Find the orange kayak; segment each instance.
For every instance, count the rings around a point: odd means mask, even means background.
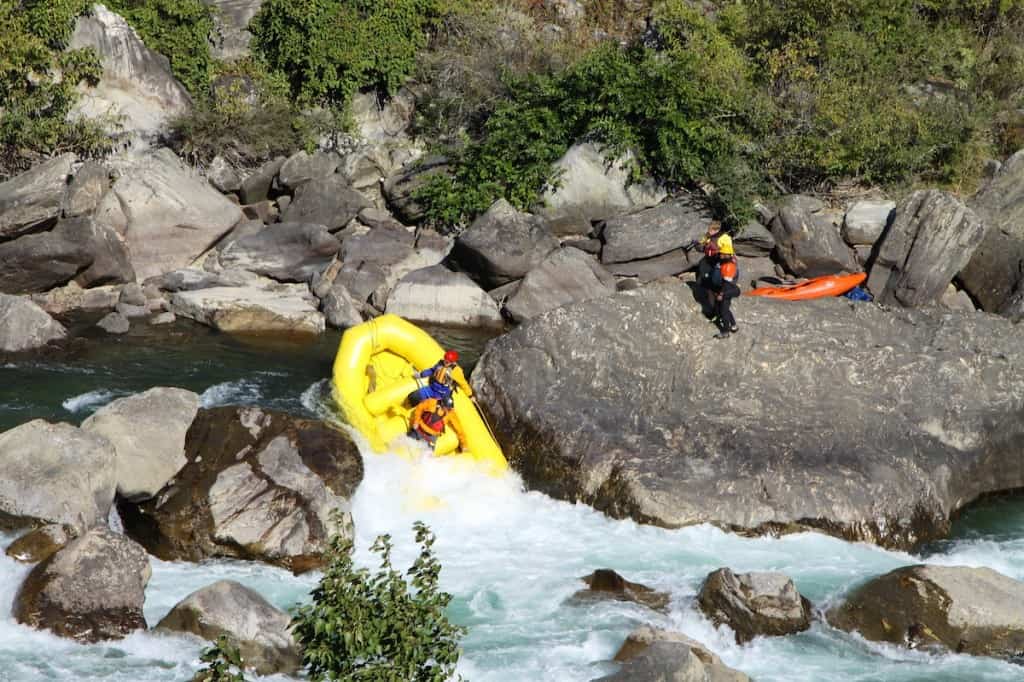
[[[837,296],[843,294],[864,282],[867,276],[865,272],[845,275],[833,275],[818,277],[796,284],[773,287],[760,287],[747,292],[745,296],[758,296],[776,299],[789,300],[807,300],[825,297]]]

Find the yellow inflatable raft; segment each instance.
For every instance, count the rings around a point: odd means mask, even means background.
[[[333,368],[333,386],[335,398],[349,423],[363,435],[377,453],[386,451],[396,438],[408,432],[413,408],[406,403],[406,397],[427,380],[418,378],[418,372],[431,367],[442,358],[444,350],[429,334],[398,316],[388,314],[348,329],[343,335]],[[466,448],[461,450],[454,429],[450,428],[439,438],[435,448],[435,454],[467,458],[497,474],[507,469],[507,462],[472,399],[459,389],[453,393],[456,414],[465,434]],[[461,367],[453,373],[458,383],[466,383]]]

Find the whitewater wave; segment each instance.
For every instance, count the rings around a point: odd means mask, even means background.
[[[264,397],[259,383],[250,379],[241,379],[234,381],[220,383],[207,388],[200,396],[200,406],[207,409],[221,406],[237,404],[255,404]]]
[[[93,411],[109,403],[115,399],[127,395],[125,391],[120,391],[104,389],[99,389],[68,398],[61,403],[62,407],[69,412],[75,414],[87,411]]]

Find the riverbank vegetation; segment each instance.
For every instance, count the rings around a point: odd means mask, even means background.
[[[178,150],[202,162],[224,145],[240,150],[238,158],[252,161],[315,142],[324,132],[345,125],[345,109],[355,92],[373,90],[384,99],[410,84],[418,97],[416,129],[428,146],[451,159],[451,174],[438,176],[421,192],[431,222],[463,224],[502,196],[521,208],[535,203],[544,187],[556,181],[550,164],[582,138],[604,144],[611,155],[631,152],[636,175],[649,174],[671,186],[698,188],[714,200],[722,215],[738,220],[749,214],[751,197],[768,192],[827,191],[846,185],[940,185],[968,194],[978,185],[986,159],[1003,156],[1024,144],[1024,0],[786,0],[559,2],[472,0],[268,0],[252,23],[253,55],[243,61],[225,65],[211,58],[207,36],[214,26],[209,8],[198,0],[113,0],[110,7],[122,13],[151,47],[165,54],[197,105],[171,132]],[[88,51],[64,52],[74,17],[88,9],[87,2],[21,0],[0,9],[13,48],[0,57],[0,141],[6,150],[102,152],[104,141],[89,125],[67,121],[76,97],[74,82],[96,78],[98,66]]]

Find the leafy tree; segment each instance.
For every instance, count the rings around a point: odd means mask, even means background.
[[[429,32],[439,21],[444,8],[444,0],[267,0],[251,24],[254,48],[272,68],[284,74],[290,84],[292,95],[305,104],[344,105],[358,89],[375,88],[384,95],[393,94],[414,69],[417,52],[426,45]]]
[[[0,152],[0,176],[24,169],[41,155],[72,150],[84,155],[99,154],[109,148],[109,140],[99,127],[88,122],[67,120],[77,98],[76,85],[81,82],[97,83],[100,72],[98,59],[92,50],[66,50],[76,17],[88,7],[86,0],[0,0],[0,24],[4,27],[3,48],[0,52]]]
[[[312,680],[364,680],[378,682],[443,682],[451,677],[460,655],[459,642],[466,629],[450,623],[445,613],[452,596],[439,589],[438,582],[441,566],[432,550],[435,538],[427,526],[418,522],[414,526],[416,541],[422,548],[419,556],[407,572],[409,583],[391,564],[392,543],[389,535],[379,536],[370,548],[381,558],[378,572],[372,574],[366,569],[356,569],[351,558],[352,542],[339,535],[333,536],[326,554],[328,565],[318,586],[313,590],[311,603],[296,609],[292,623],[293,634],[303,650],[303,659]]]
[[[246,682],[242,669],[243,665],[241,655],[237,647],[226,635],[221,635],[217,642],[202,652],[200,660],[207,665],[193,677],[193,682]]]

